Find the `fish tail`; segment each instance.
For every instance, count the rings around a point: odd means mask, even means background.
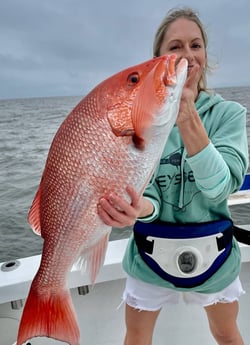
[[[17,341],[16,345],[21,345],[33,337],[47,337],[66,342],[71,345],[80,345],[80,335],[77,320],[69,290],[64,290],[50,293],[49,291],[43,294],[39,294],[36,290],[31,287],[28,297],[26,301],[19,327]]]

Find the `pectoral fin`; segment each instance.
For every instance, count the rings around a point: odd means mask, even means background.
[[[37,235],[41,235],[41,231],[40,214],[40,208],[41,190],[41,184],[38,189],[35,197],[31,206],[30,210],[28,214],[28,221],[32,229]]]

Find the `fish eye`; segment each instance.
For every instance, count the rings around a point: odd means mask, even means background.
[[[130,86],[137,84],[139,82],[140,78],[139,74],[136,72],[134,72],[130,74],[127,79],[128,85],[132,85]]]

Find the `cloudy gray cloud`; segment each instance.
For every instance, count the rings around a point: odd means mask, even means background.
[[[0,98],[7,98],[64,95],[81,95],[87,92],[100,81],[112,74],[128,66],[138,63],[151,57],[153,37],[160,22],[170,8],[183,4],[170,0],[142,1],[129,0],[125,1],[109,0],[102,1],[93,0],[9,0],[1,1],[0,8]],[[250,44],[249,35],[250,31],[249,16],[250,4],[248,0],[238,0],[234,3],[230,3],[226,0],[216,0],[206,1],[190,0],[184,4],[192,7],[198,11],[207,29],[209,40],[209,55],[211,63],[219,66],[209,81],[212,87],[224,86],[249,85],[249,62]]]

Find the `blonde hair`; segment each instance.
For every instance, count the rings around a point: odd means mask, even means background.
[[[194,22],[199,28],[201,32],[202,38],[204,42],[205,49],[207,52],[208,39],[207,34],[205,28],[202,23],[198,16],[193,9],[186,7],[182,8],[175,8],[170,10],[162,21],[155,35],[153,46],[153,53],[155,57],[160,56],[160,50],[161,46],[164,36],[170,25],[176,20],[180,18],[184,18]],[[200,80],[198,86],[199,91],[204,90],[202,91],[207,91],[207,84],[206,75],[209,68],[207,61]]]

